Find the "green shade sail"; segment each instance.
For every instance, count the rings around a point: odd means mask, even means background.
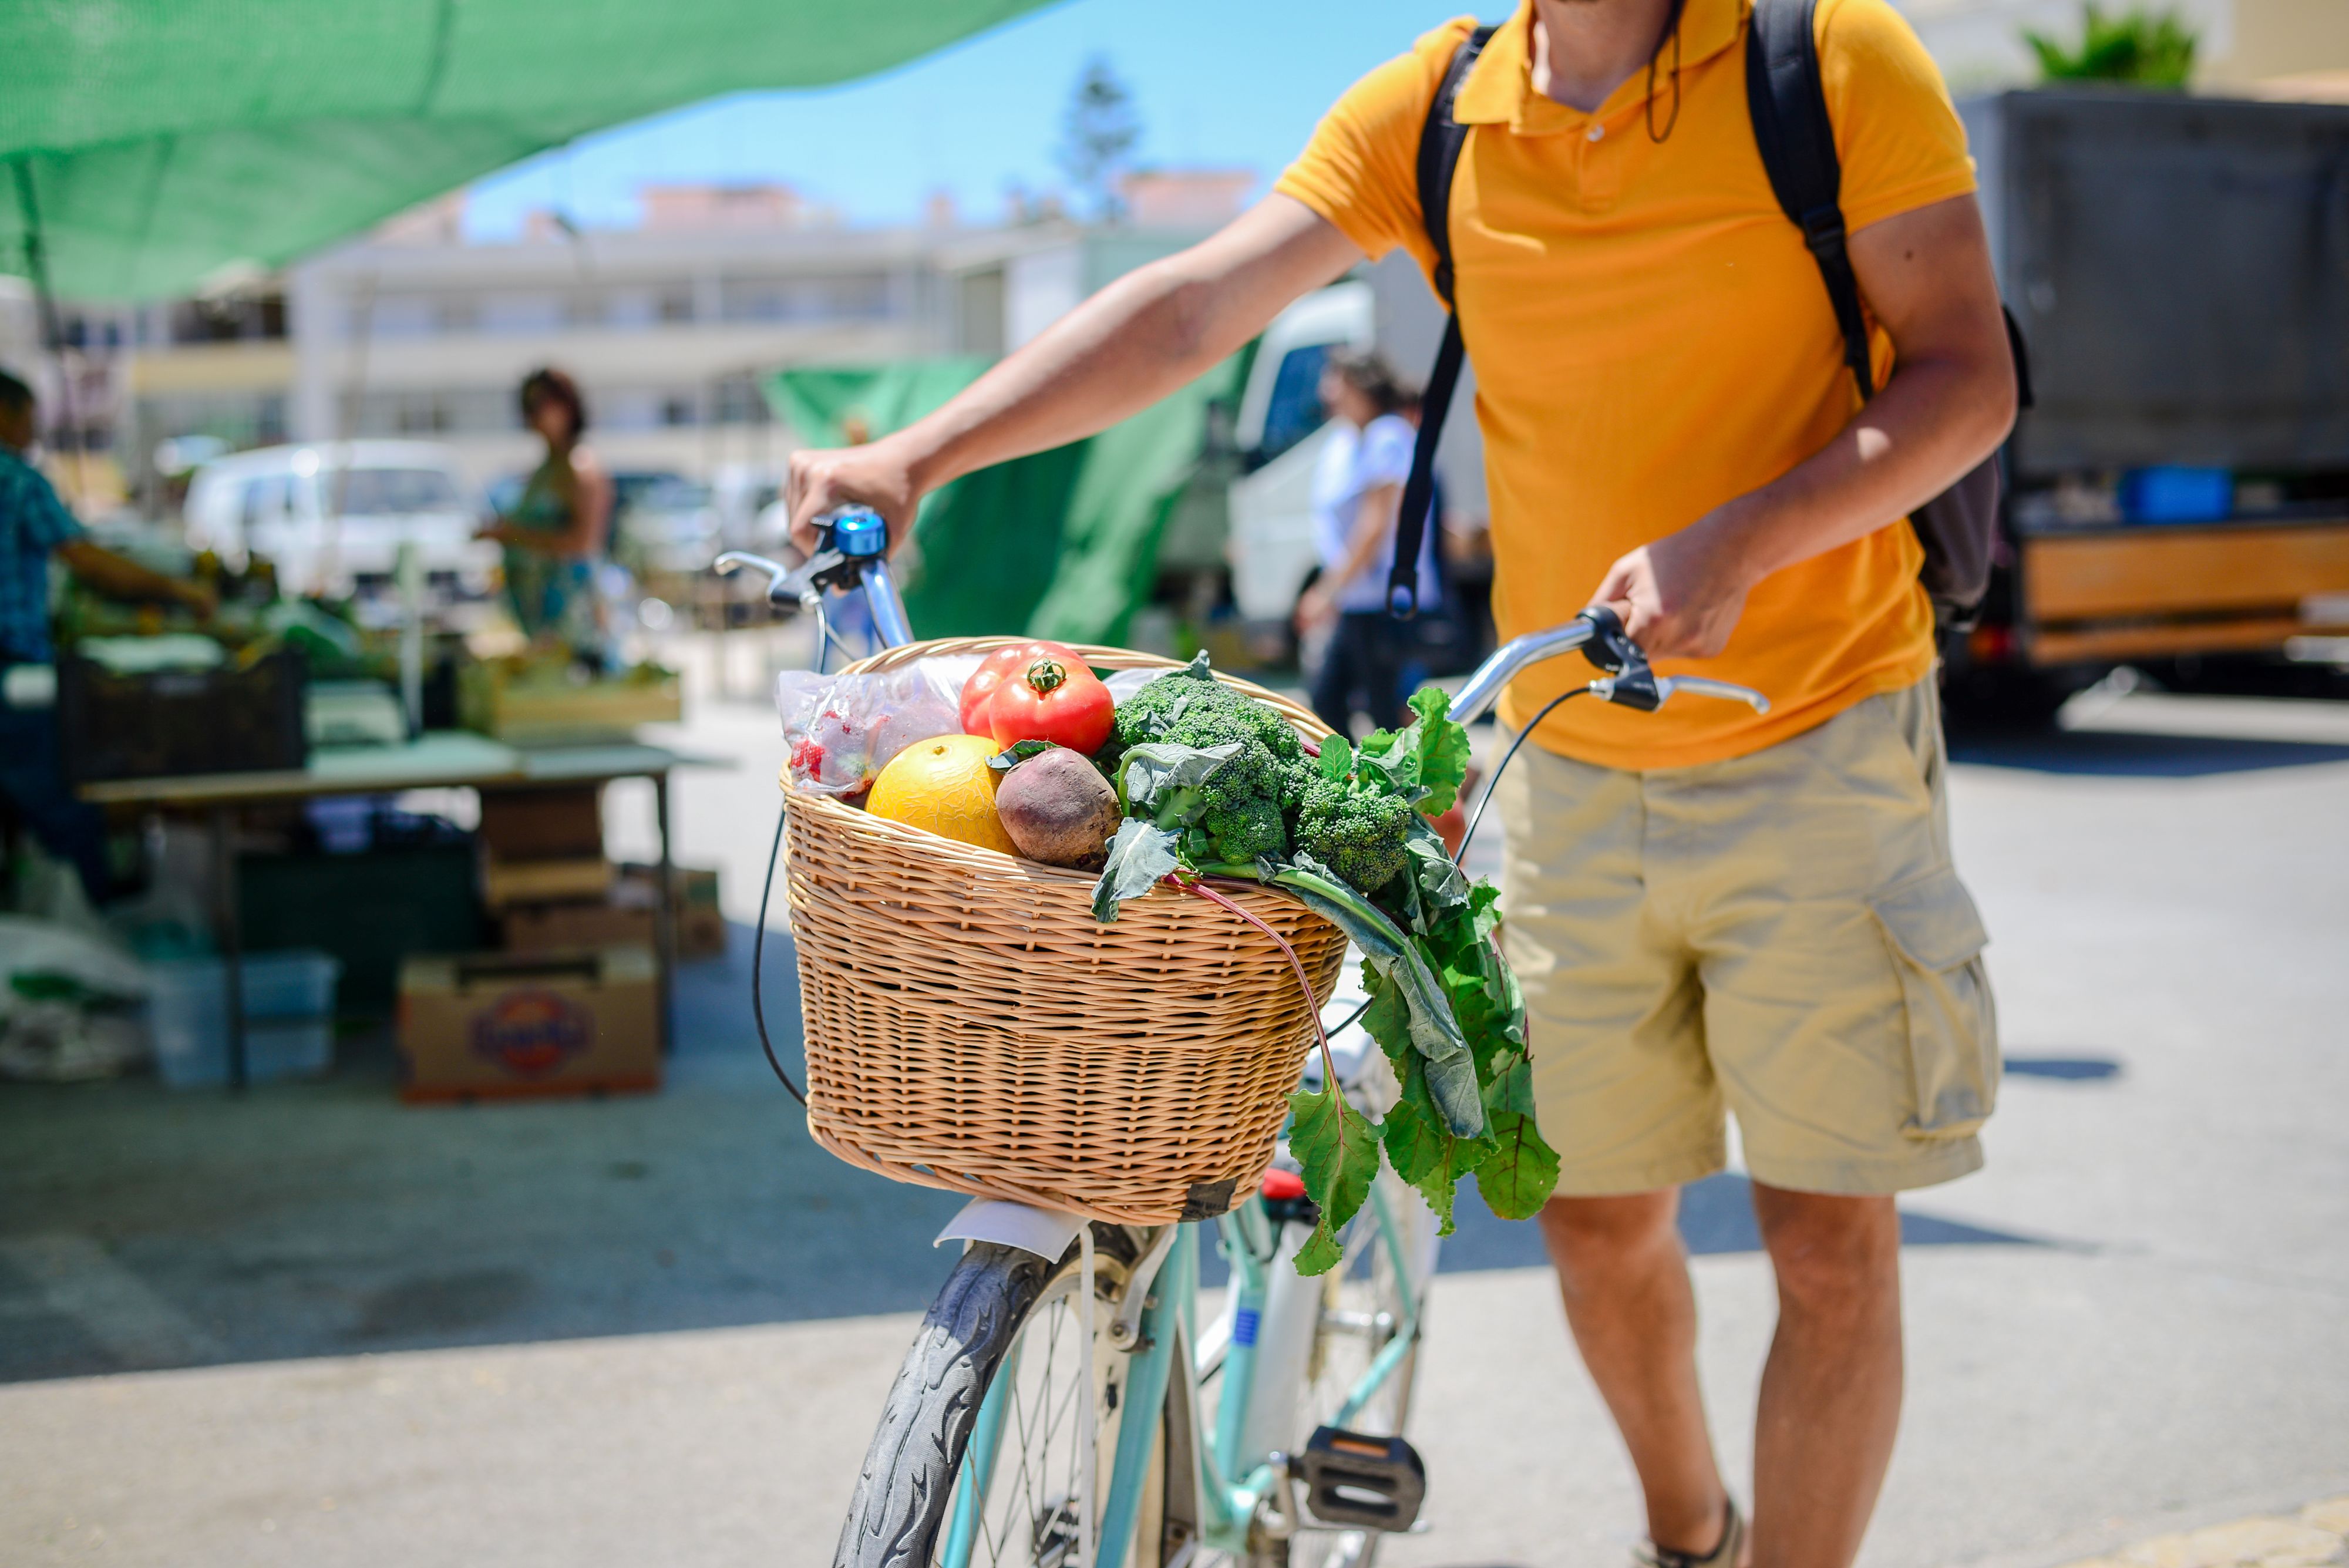
[[[594,130],[731,91],[826,85],[883,70],[1046,4],[1040,0],[10,0],[0,7],[0,161],[15,165],[0,182],[0,270],[26,270],[23,185],[29,184],[57,292],[74,298],[129,300],[184,294],[245,266],[271,267],[489,171]]]
[[[1009,633],[1114,645],[1125,642],[1133,612],[1148,602],[1157,578],[1159,545],[1169,517],[1200,467],[1211,401],[1237,397],[1248,357],[1244,352],[1167,398],[1092,438],[986,469],[948,483],[926,499],[913,535],[917,556],[905,566],[904,595],[913,628],[923,638]],[[866,367],[787,369],[769,379],[768,399],[801,441],[816,447],[840,444],[852,418],[874,438],[900,428],[946,401],[986,369],[986,359],[944,358]]]

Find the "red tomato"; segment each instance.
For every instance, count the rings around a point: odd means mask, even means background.
[[[958,715],[963,732],[984,735],[990,733],[988,704],[1000,683],[1022,671],[1038,658],[1051,657],[1071,667],[1082,663],[1066,646],[1044,639],[1003,647],[986,656],[978,670],[968,679],[958,700]]]
[[[1043,654],[1034,659],[1016,677],[1000,683],[989,702],[988,714],[996,744],[1006,747],[1024,740],[1044,740],[1090,756],[1102,747],[1112,728],[1113,698],[1102,681],[1080,661]]]

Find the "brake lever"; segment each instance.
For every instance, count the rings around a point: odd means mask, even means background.
[[[1643,686],[1626,688],[1621,677],[1603,677],[1589,683],[1588,691],[1603,700],[1651,712],[1679,691],[1745,702],[1762,715],[1770,711],[1769,700],[1759,691],[1709,678],[1694,676],[1653,677],[1651,673]]]
[[[1642,711],[1654,711],[1671,693],[1655,677],[1645,652],[1629,636],[1619,617],[1609,607],[1599,604],[1584,610],[1578,618],[1589,623],[1594,630],[1581,649],[1586,659],[1605,673],[1588,687],[1591,692],[1612,703]]]
[[[768,597],[771,604],[804,603],[828,587],[847,591],[859,586],[867,571],[874,568],[886,556],[886,530],[878,514],[864,509],[854,509],[821,520],[821,547],[797,568],[788,568],[771,559],[742,551],[725,551],[711,565],[722,576],[746,565],[766,571],[770,576]]]

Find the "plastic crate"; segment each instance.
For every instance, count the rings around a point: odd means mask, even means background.
[[[244,1007],[247,1078],[253,1083],[323,1075],[332,1067],[336,988],[343,967],[340,960],[320,951],[299,950],[246,955],[240,968]],[[229,1082],[224,961],[216,957],[150,964],[149,1018],[160,1078],[173,1088],[219,1086]]]
[[[245,669],[174,670],[117,675],[92,660],[67,654],[58,662],[58,716],[63,772],[72,784],[188,774],[300,770],[309,755],[304,721],[306,667],[298,654],[281,649]]]

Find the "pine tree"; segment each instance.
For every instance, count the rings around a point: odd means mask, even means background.
[[[1105,55],[1089,58],[1076,84],[1063,118],[1062,139],[1056,159],[1094,218],[1108,221],[1122,215],[1123,204],[1117,186],[1141,135],[1141,125],[1129,88],[1116,75]]]

